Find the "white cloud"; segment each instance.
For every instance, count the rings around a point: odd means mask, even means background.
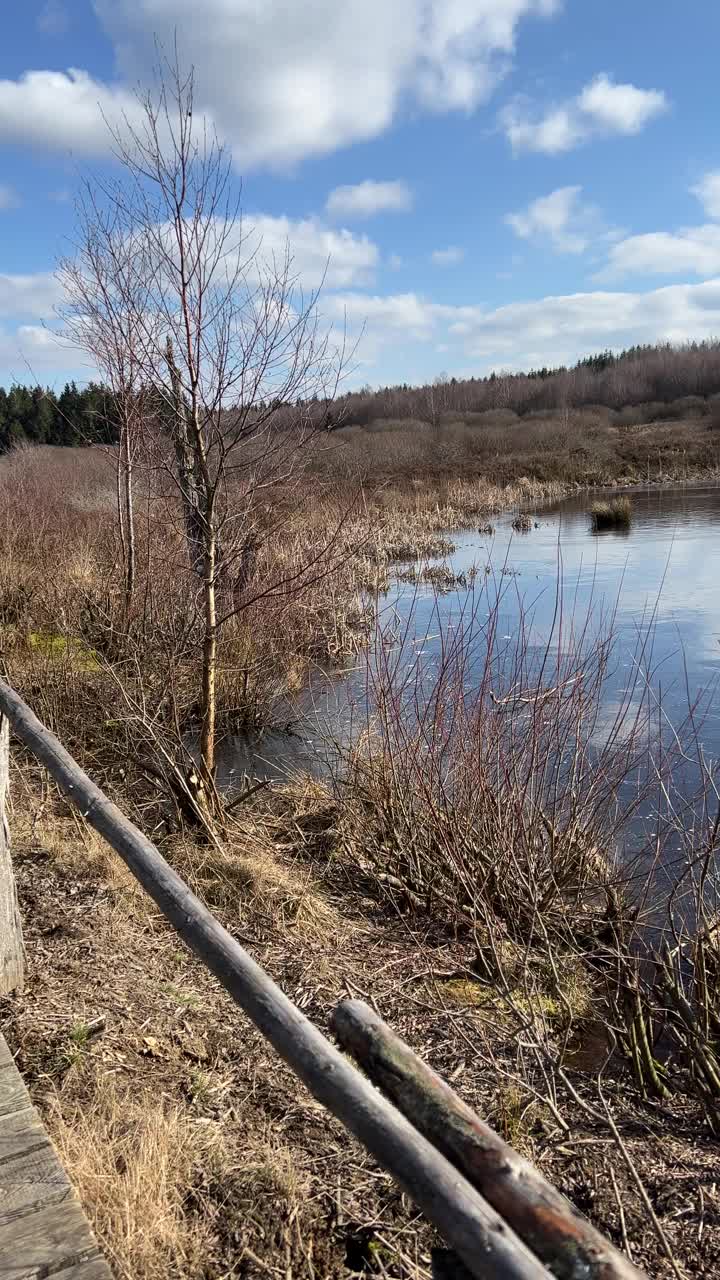
[[[635,134],[641,131],[650,120],[667,109],[668,102],[664,91],[639,89],[630,83],[616,83],[605,74],[600,74],[587,86],[583,89],[578,99],[578,107],[581,113],[595,123],[599,128],[608,133]]]
[[[550,154],[554,154],[570,150],[584,140],[584,134],[580,123],[568,108],[561,107],[551,110],[543,118],[532,120],[518,104],[511,104],[500,111],[500,122],[514,150],[528,150]]]
[[[450,266],[457,265],[462,262],[465,256],[465,250],[457,246],[450,246],[446,248],[436,250],[431,253],[431,260],[434,265],[439,266]]]
[[[282,216],[259,215],[248,214],[242,232],[247,238],[247,249],[257,248],[259,261],[282,261],[288,249],[292,258],[292,273],[306,289],[315,289],[322,284],[327,289],[344,288],[371,283],[380,259],[378,246],[365,235],[357,236],[347,230],[338,230],[326,226],[317,218],[295,220]]]
[[[413,203],[413,194],[407,183],[401,180],[379,181],[368,179],[354,185],[337,186],[329,195],[326,202],[326,211],[331,217],[366,218],[382,212],[405,212],[411,210]]]
[[[46,71],[28,71],[18,80],[0,80],[0,142],[61,149],[72,149],[85,154],[102,154],[109,149],[108,129],[103,116],[110,122],[119,123],[124,112],[131,119],[138,119],[138,105],[134,95],[120,87],[103,85],[82,70],[70,69],[66,72]]]
[[[0,211],[4,211],[12,209],[18,206],[20,202],[17,193],[13,187],[7,184],[0,183]]]
[[[413,293],[373,297],[352,293],[330,299],[326,313],[338,317],[346,315],[351,332],[365,331],[358,348],[361,360],[369,352],[391,370],[390,376],[400,377],[410,361],[407,341],[448,345],[456,368],[471,367],[476,373],[501,368],[516,369],[569,363],[593,351],[659,341],[683,342],[720,332],[720,277],[697,284],[679,284],[645,292],[598,291],[548,297],[487,310],[480,306],[451,306],[434,303]],[[393,347],[402,352],[393,358]]]
[[[369,335],[392,333],[396,336],[409,335],[416,339],[429,338],[437,318],[437,308],[411,292],[397,295],[373,296],[357,293],[329,295],[324,301],[322,311],[329,319],[344,321],[356,332],[365,329]]]
[[[62,343],[51,333],[40,325],[26,324],[11,330],[0,328],[0,385],[7,385],[16,380],[25,384],[36,379],[40,381],[65,381],[68,377],[75,376],[80,380],[93,377],[94,371],[82,354]]]
[[[146,80],[155,61],[155,36],[171,51],[176,34],[181,55],[196,68],[197,110],[206,110],[234,151],[238,166],[286,167],[307,156],[327,154],[340,147],[378,136],[392,124],[402,104],[414,102],[427,112],[470,111],[487,98],[509,65],[520,21],[530,17],[549,17],[560,8],[560,0],[323,0],[304,5],[277,0],[172,0],[94,0],[95,10],[114,43],[116,59],[127,85]],[[17,81],[5,80],[0,86],[0,139],[92,153],[108,145],[96,105],[100,101],[109,115],[133,103],[123,86],[97,83],[84,71],[31,70]]]
[[[622,276],[654,274],[666,275],[691,274],[707,277],[720,272],[720,225],[709,224],[691,228],[683,228],[676,232],[654,232],[630,236],[613,245],[609,253],[607,265],[599,275],[599,279],[610,279]]]
[[[54,308],[60,299],[60,289],[52,272],[40,272],[32,274],[0,274],[0,316],[11,316],[17,318],[47,319],[53,314]]]
[[[516,101],[503,108],[499,116],[500,123],[514,150],[527,150],[549,154],[566,152],[595,137],[637,134],[654,118],[669,108],[669,102],[663,90],[641,89],[629,83],[617,83],[605,73],[600,73],[577,96],[542,113],[534,112],[526,101]]]
[[[449,371],[481,373],[500,368],[515,369],[569,363],[590,352],[608,347],[619,349],[632,344],[667,340],[679,343],[720,332],[720,276],[697,284],[683,283],[643,292],[599,291],[546,297],[490,309],[477,305],[455,306],[437,303],[411,292],[382,296],[349,289],[324,294],[320,302],[323,318],[341,328],[346,321],[350,336],[360,337],[357,362],[382,369],[382,378],[393,381],[411,375],[420,381],[432,365],[430,357],[442,346]],[[29,377],[28,369],[66,376],[70,366],[79,362],[38,323],[28,322],[9,332],[0,330],[0,367],[19,377]],[[51,311],[56,285],[50,275],[0,278],[0,314],[48,315]]]
[[[616,348],[637,343],[664,340],[682,342],[720,331],[720,282],[720,278],[697,284],[680,284],[640,293],[599,291],[552,297],[525,303],[515,303],[487,312],[478,309],[465,316],[465,349],[468,355],[507,363],[517,367],[549,362],[567,362],[584,353],[608,346]]]
[[[697,184],[691,187],[691,191],[701,202],[708,217],[720,219],[720,170],[707,172]]]
[[[594,240],[606,234],[597,208],[581,199],[582,186],[576,185],[559,188],[545,196],[539,197],[532,201],[525,210],[506,215],[505,220],[519,238],[549,242],[556,252],[575,254],[583,253]]]
[[[611,248],[606,266],[594,277],[599,280],[611,280],[630,275],[694,275],[706,278],[720,273],[720,171],[709,171],[690,190],[702,204],[708,217],[719,220],[692,227],[682,227],[675,231],[656,231],[629,236],[618,240]]]
[[[36,28],[41,34],[49,36],[56,36],[64,34],[69,25],[69,16],[66,8],[61,0],[47,0],[35,21]]]

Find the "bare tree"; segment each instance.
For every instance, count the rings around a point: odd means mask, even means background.
[[[123,564],[125,622],[129,620],[136,579],[136,553],[134,473],[143,430],[152,411],[151,388],[146,382],[141,343],[147,294],[143,277],[138,268],[134,238],[128,235],[125,220],[113,202],[103,205],[96,185],[87,180],[77,206],[81,233],[76,259],[62,262],[59,273],[69,301],[65,312],[67,336],[90,353],[111,395],[107,411],[118,431],[117,468],[117,521]]]
[[[228,151],[193,111],[193,74],[182,75],[176,58],[159,69],[156,92],[139,95],[140,124],[127,120],[111,131],[122,173],[119,180],[85,187],[76,257],[60,265],[67,300],[64,311],[66,335],[94,356],[118,399],[123,427],[121,454],[126,482],[125,528],[132,539],[132,463],[137,445],[167,440],[163,463],[175,486],[189,568],[197,584],[202,625],[200,754],[207,781],[215,775],[218,641],[223,626],[253,597],[282,588],[283,584],[252,581],[258,546],[269,534],[266,507],[269,490],[280,482],[298,485],[307,439],[324,424],[310,406],[333,401],[345,357],[320,327],[316,293],[302,294],[288,249],[280,260],[268,257],[243,224]]]

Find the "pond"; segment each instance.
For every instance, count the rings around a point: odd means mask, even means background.
[[[454,572],[467,575],[474,565],[492,569],[488,608],[498,602],[500,633],[508,638],[516,633],[521,620],[530,643],[541,650],[549,641],[561,615],[565,626],[611,627],[615,638],[615,662],[604,690],[607,712],[632,679],[639,648],[643,644],[643,661],[669,720],[677,724],[686,718],[690,704],[699,706],[698,725],[703,746],[713,756],[720,754],[720,701],[712,696],[720,673],[720,486],[633,490],[631,527],[594,533],[588,513],[595,496],[584,492],[532,513],[532,527],[527,533],[515,532],[510,515],[497,521],[492,536],[469,533],[455,538],[456,550],[449,562]],[[461,607],[464,588],[444,593],[437,605],[432,589],[423,588],[413,606],[417,634],[425,634],[439,615],[449,617]],[[409,608],[412,593],[400,591],[393,605],[402,613]]]
[[[612,656],[602,688],[601,713],[593,728],[601,749],[604,725],[616,731],[618,711],[631,718],[638,701],[654,707],[665,735],[686,724],[692,708],[694,755],[678,754],[674,780],[689,793],[698,778],[697,747],[709,761],[720,755],[720,701],[715,695],[720,669],[720,486],[634,489],[631,527],[594,533],[588,513],[594,496],[584,492],[546,508],[532,511],[529,531],[517,532],[510,514],[496,519],[492,533],[472,531],[451,535],[457,549],[445,562],[450,588],[438,592],[431,583],[398,581],[378,605],[380,621],[407,662],[422,660],[425,680],[431,685],[448,635],[472,615],[476,648],[487,645],[488,618],[493,618],[494,642],[499,654],[512,650],[521,631],[527,653],[539,655],[581,642],[590,651],[596,639],[613,631]],[[296,734],[266,734],[258,744],[236,739],[226,742],[220,781],[229,783],[246,771],[256,777],[279,779],[299,768],[323,775],[332,765],[334,750],[327,741],[347,740],[366,720],[369,658],[360,658],[355,669],[339,678],[318,672],[304,696]]]

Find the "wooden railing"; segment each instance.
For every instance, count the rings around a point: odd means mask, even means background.
[[[98,788],[10,686],[0,682],[0,995],[22,984],[23,946],[4,810],[9,770],[9,727],[43,765],[80,814],[112,846],[181,937],[213,973],[314,1096],[335,1115],[393,1177],[431,1221],[471,1276],[493,1280],[541,1280],[552,1275],[566,1280],[639,1280],[641,1273],[550,1184],[491,1129],[362,1002],[346,1001],[335,1010],[332,1027],[343,1049],[362,1066],[364,1074],[310,1022],[193,893],[152,844]]]

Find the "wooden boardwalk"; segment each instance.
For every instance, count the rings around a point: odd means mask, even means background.
[[[50,1276],[59,1280],[112,1280],[110,1269],[101,1254],[79,1202],[12,1058],[4,1038],[0,1033],[0,1280],[40,1280]]]

